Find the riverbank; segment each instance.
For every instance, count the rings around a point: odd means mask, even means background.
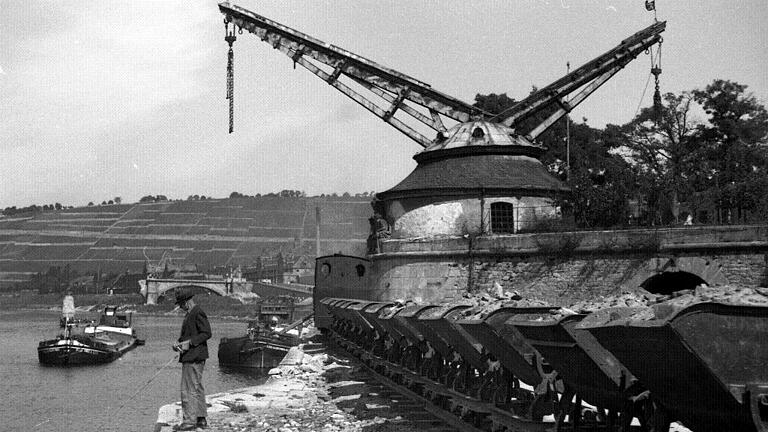
[[[359,432],[386,432],[390,431],[407,432],[423,431],[423,424],[420,428],[391,410],[392,399],[379,394],[368,387],[364,382],[355,379],[358,371],[345,360],[326,354],[306,354],[302,345],[291,349],[279,367],[270,371],[270,376],[265,384],[207,396],[209,432],[237,432],[252,431],[275,432]],[[179,424],[182,418],[180,401],[159,408],[155,432],[171,432],[173,425]]]
[[[83,318],[87,318],[92,314],[96,318],[106,305],[118,305],[120,309],[143,315],[159,315],[164,316],[182,314],[177,306],[171,302],[154,305],[144,304],[144,298],[138,294],[80,294],[74,296],[76,313],[84,315]],[[203,308],[210,317],[242,320],[255,319],[256,315],[256,307],[250,303],[243,303],[234,298],[211,295],[196,295],[195,300]],[[61,310],[64,295],[58,294],[41,294],[31,291],[0,294],[0,310],[9,311],[36,310]]]

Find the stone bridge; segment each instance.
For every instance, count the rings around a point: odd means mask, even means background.
[[[221,296],[229,296],[238,293],[251,293],[251,283],[243,280],[222,279],[216,280],[178,279],[148,278],[139,282],[141,288],[140,292],[145,299],[147,304],[157,304],[160,299],[166,297],[166,293],[182,287],[198,287],[204,289]]]

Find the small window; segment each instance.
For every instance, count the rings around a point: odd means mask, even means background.
[[[358,277],[363,277],[365,274],[366,270],[364,265],[360,264],[359,263],[356,267],[356,269]]]
[[[331,274],[331,265],[328,263],[323,263],[320,271],[323,276],[326,277]]]
[[[498,234],[509,233],[514,233],[514,208],[512,204],[505,202],[497,202],[495,203],[491,203],[490,207],[491,217],[491,231]]]

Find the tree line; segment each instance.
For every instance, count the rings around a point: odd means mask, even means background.
[[[68,209],[75,208],[71,205],[67,206],[57,202],[58,203],[41,205],[33,204],[29,206],[23,207],[10,206],[3,209],[0,213],[4,216],[11,216],[21,214],[31,214],[57,210]],[[107,205],[120,204],[122,201],[121,197],[116,197],[112,199],[102,201],[101,205]],[[86,206],[95,206],[94,202],[89,202]]]
[[[632,225],[666,225],[678,223],[741,223],[764,222],[768,215],[768,121],[768,112],[753,94],[747,92],[747,86],[728,80],[717,79],[703,88],[664,94],[660,104],[642,109],[632,120],[622,125],[608,125],[603,129],[589,127],[584,118],[582,124],[569,120],[570,136],[570,167],[566,163],[566,122],[561,120],[538,138],[549,150],[541,160],[552,174],[566,182],[572,190],[572,196],[560,203],[575,225],[584,228]],[[496,115],[516,102],[504,94],[476,95],[475,105]],[[553,112],[553,108],[539,113],[525,122],[517,132],[528,131]]]

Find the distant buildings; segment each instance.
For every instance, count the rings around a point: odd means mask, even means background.
[[[296,283],[310,285],[314,284],[314,273],[315,261],[313,256],[307,255],[296,256],[291,254],[279,254],[272,257],[258,257],[253,266],[246,267],[241,273],[246,280],[258,282],[283,283],[286,284]]]

